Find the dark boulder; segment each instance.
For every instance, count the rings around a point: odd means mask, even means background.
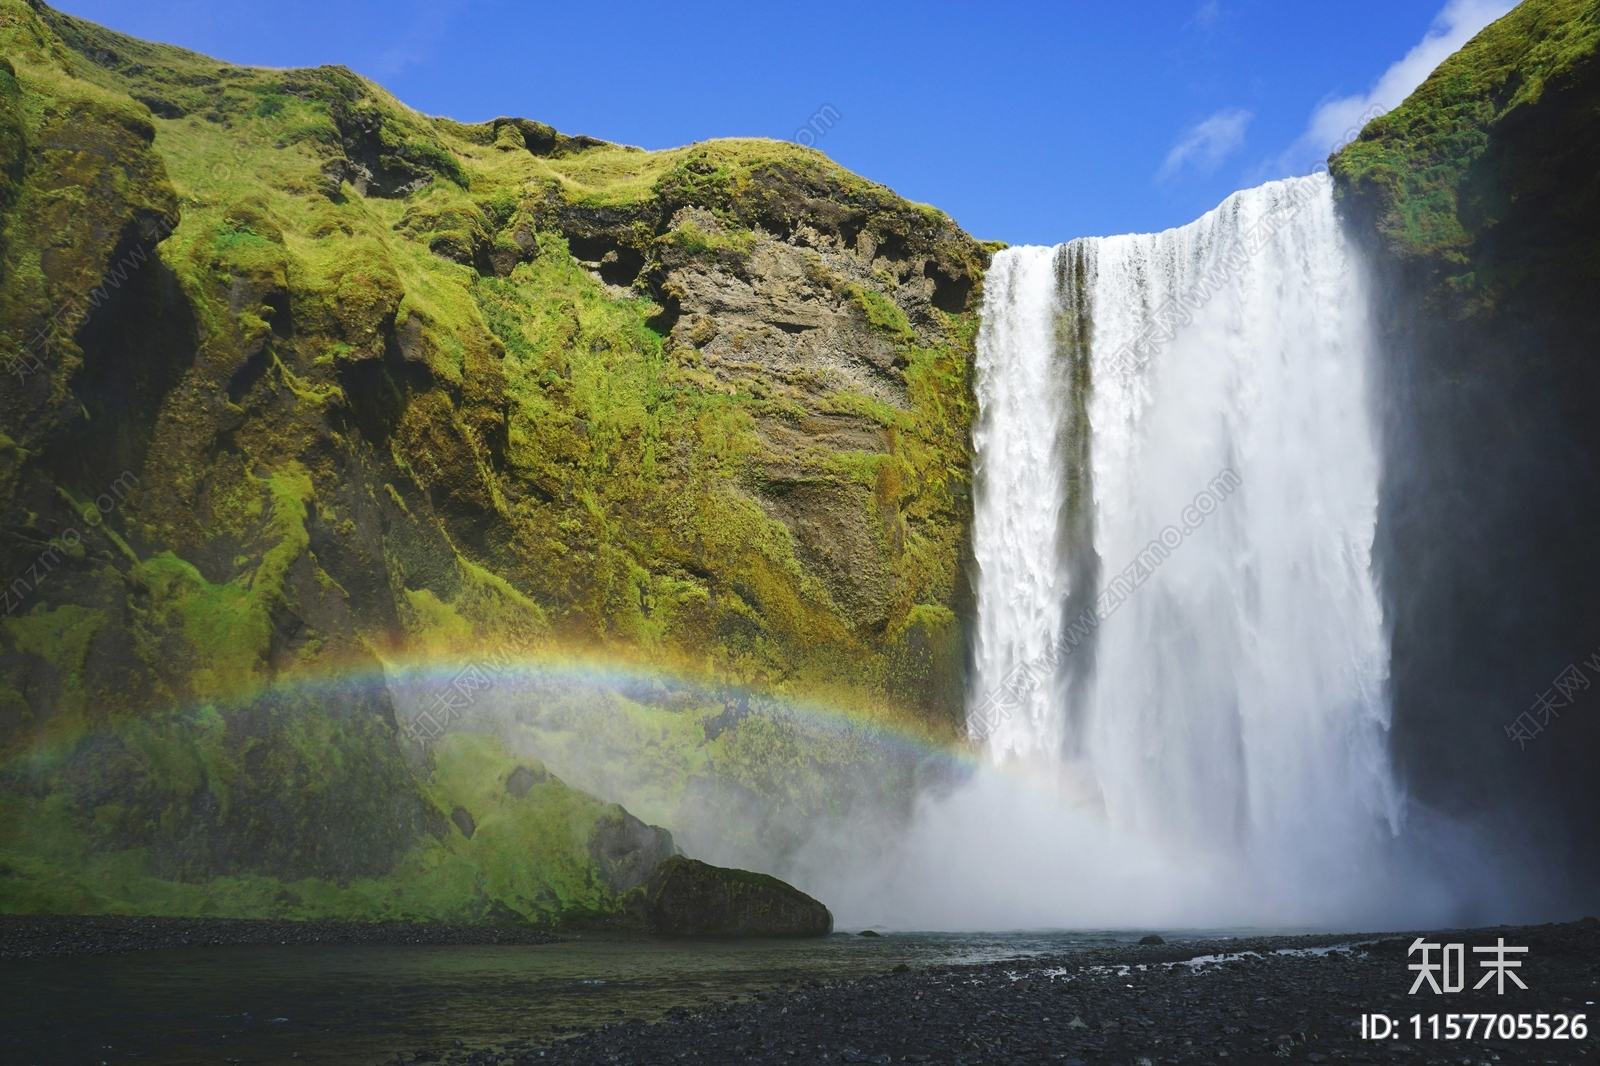
[[[660,863],[641,891],[637,903],[646,922],[657,932],[682,935],[766,936],[821,936],[832,932],[833,916],[823,904],[779,879],[763,874],[714,866],[677,855]]]
[[[508,793],[516,799],[523,799],[534,785],[542,783],[547,779],[548,775],[542,763],[536,763],[533,770],[526,766],[519,766],[509,775],[506,785]]]
[[[1161,945],[1165,944],[1165,940],[1157,934],[1150,934],[1143,937],[1139,940],[1139,944],[1144,945]]]
[[[471,839],[475,832],[475,821],[470,813],[464,807],[456,806],[451,814],[451,820],[457,828],[466,838]]]

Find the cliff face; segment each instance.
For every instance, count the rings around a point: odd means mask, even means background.
[[[1556,875],[1596,876],[1593,836],[1600,827],[1600,788],[1592,769],[1600,748],[1600,658],[1585,666],[1600,646],[1600,573],[1595,566],[1595,531],[1600,525],[1600,323],[1594,296],[1600,283],[1600,4],[1578,0],[1527,0],[1445,62],[1401,107],[1374,122],[1332,162],[1344,210],[1374,261],[1388,365],[1381,388],[1387,473],[1380,504],[1380,555],[1393,635],[1394,745],[1415,796],[1488,822],[1512,841],[1564,856]],[[1570,665],[1584,676],[1556,683]]]
[[[587,796],[550,797],[571,837],[515,869],[485,847],[466,766],[510,780],[517,760],[467,743],[407,744],[387,678],[409,661],[470,661],[490,645],[531,656],[591,655],[690,675],[712,691],[738,685],[848,702],[935,736],[959,722],[965,654],[971,348],[984,251],[943,215],[847,173],[811,150],[767,141],[718,141],[655,154],[572,136],[521,118],[469,125],[417,115],[348,70],[256,71],[124,37],[22,0],[0,0],[0,330],[9,362],[0,397],[0,565],[13,576],[0,625],[0,801],[7,908],[474,915],[509,913],[551,921],[614,907]],[[689,716],[691,753],[739,727],[719,698],[678,696],[645,712]],[[547,822],[507,813],[501,849],[531,848]]]

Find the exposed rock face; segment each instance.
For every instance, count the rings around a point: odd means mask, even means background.
[[[603,877],[619,893],[628,891],[645,883],[663,862],[674,855],[675,849],[670,831],[646,824],[614,803],[595,823],[589,836],[589,850]]]
[[[896,342],[914,337],[902,307],[908,306],[925,327],[924,343],[936,343],[938,326],[927,313],[935,286],[922,272],[927,260],[873,259],[842,243],[842,237],[809,229],[784,242],[760,230],[731,232],[715,214],[703,208],[685,207],[672,218],[658,285],[677,300],[679,317],[671,332],[676,342],[699,349],[701,361],[721,380],[737,383],[755,378],[817,389],[839,384],[899,407],[908,407],[903,376],[897,372]],[[896,279],[898,300],[882,302],[883,313],[902,334],[876,329],[866,315],[873,309],[852,292],[880,292],[884,280],[874,272]],[[724,253],[710,259],[701,253],[721,245]]]
[[[1593,693],[1569,678],[1572,710],[1539,715],[1540,736],[1517,743],[1506,729],[1546,693],[1561,701],[1554,680],[1572,664],[1599,682],[1600,670],[1582,665],[1600,647],[1600,576],[1593,564],[1600,508],[1600,319],[1594,297],[1600,282],[1600,5],[1590,2],[1527,0],[1446,61],[1401,107],[1375,121],[1332,162],[1343,207],[1376,266],[1387,361],[1378,392],[1384,405],[1386,477],[1380,500],[1379,558],[1393,635],[1394,747],[1413,797],[1490,823],[1508,843],[1567,857],[1552,881],[1600,876],[1592,843],[1600,829],[1600,724]]]
[[[507,780],[507,792],[518,800],[524,798],[534,785],[541,783],[547,779],[547,775],[542,765],[534,769],[519,765],[509,776]]]
[[[681,935],[752,936],[821,936],[832,932],[834,918],[822,903],[777,879],[766,875],[716,867],[681,856],[663,861],[641,891],[642,897],[637,904],[656,932]]]
[[[734,166],[712,146],[690,150],[648,197],[627,208],[592,211],[568,202],[548,202],[535,216],[560,227],[580,263],[612,292],[647,290],[662,306],[651,326],[664,330],[674,358],[713,387],[760,400],[751,410],[757,442],[746,481],[766,515],[784,525],[800,567],[826,591],[832,614],[856,637],[904,636],[889,653],[899,684],[917,687],[917,703],[958,718],[964,653],[949,643],[953,629],[907,621],[913,604],[935,602],[962,615],[970,613],[966,583],[945,567],[962,557],[970,506],[966,478],[918,467],[907,431],[968,467],[969,368],[927,359],[952,343],[951,315],[970,317],[988,254],[941,215],[801,161],[778,158]],[[935,544],[939,561],[917,559],[919,544]],[[906,509],[907,495],[922,495],[924,508]],[[928,596],[930,578],[949,593]]]
[[[877,235],[862,229],[851,244],[849,225],[822,230],[803,217],[787,242],[758,230],[732,233],[710,210],[686,206],[674,215],[654,283],[674,301],[679,315],[670,335],[677,345],[698,350],[697,363],[732,388],[762,387],[795,402],[758,417],[757,428],[762,443],[760,496],[765,511],[789,528],[801,563],[821,579],[844,620],[855,630],[882,631],[894,617],[898,587],[895,559],[904,552],[905,526],[873,497],[876,486],[845,479],[826,469],[826,457],[846,453],[883,456],[891,451],[891,430],[872,418],[816,405],[839,388],[909,413],[904,350],[907,344],[937,345],[943,328],[931,311],[939,293],[938,236],[908,245],[904,238],[879,241]],[[942,298],[963,310],[970,285],[956,293],[948,280]],[[722,254],[709,258],[698,251],[721,246]],[[785,182],[789,175],[774,174],[773,183]],[[894,299],[882,293],[887,278]]]

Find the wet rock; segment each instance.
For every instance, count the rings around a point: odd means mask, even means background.
[[[475,821],[470,813],[465,808],[458,806],[453,809],[450,818],[460,832],[470,840],[475,832]]]
[[[535,768],[530,768],[526,766],[519,766],[509,775],[506,785],[508,793],[518,800],[524,798],[534,785],[542,783],[549,777],[542,763],[535,763]]]
[[[1139,944],[1144,945],[1162,945],[1166,943],[1162,936],[1151,934],[1143,937],[1139,940]]]
[[[832,914],[822,903],[778,879],[767,875],[714,866],[676,855],[660,862],[634,903],[652,929],[662,933],[687,935],[784,936],[821,936],[833,931]]]
[[[627,892],[644,884],[663,861],[675,855],[675,847],[670,832],[660,827],[648,825],[618,805],[613,804],[595,822],[589,837],[589,851],[607,882],[619,893]]]
[[[882,935],[870,929],[861,931],[856,935],[863,937],[879,937]]]

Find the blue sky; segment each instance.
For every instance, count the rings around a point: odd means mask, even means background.
[[[1440,58],[1510,5],[1503,0],[1351,0],[1336,5],[1240,0],[1128,3],[785,3],[606,2],[558,5],[490,0],[280,0],[256,2],[57,0],[62,9],[133,35],[178,44],[236,63],[280,66],[341,63],[379,81],[419,111],[471,121],[512,114],[538,119],[564,130],[657,149],[725,135],[789,138],[826,104],[841,117],[815,144],[838,162],[907,196],[943,208],[975,236],[1019,243],[1054,243],[1078,236],[1161,229],[1192,220],[1235,189],[1310,169],[1358,116],[1399,101]]]

